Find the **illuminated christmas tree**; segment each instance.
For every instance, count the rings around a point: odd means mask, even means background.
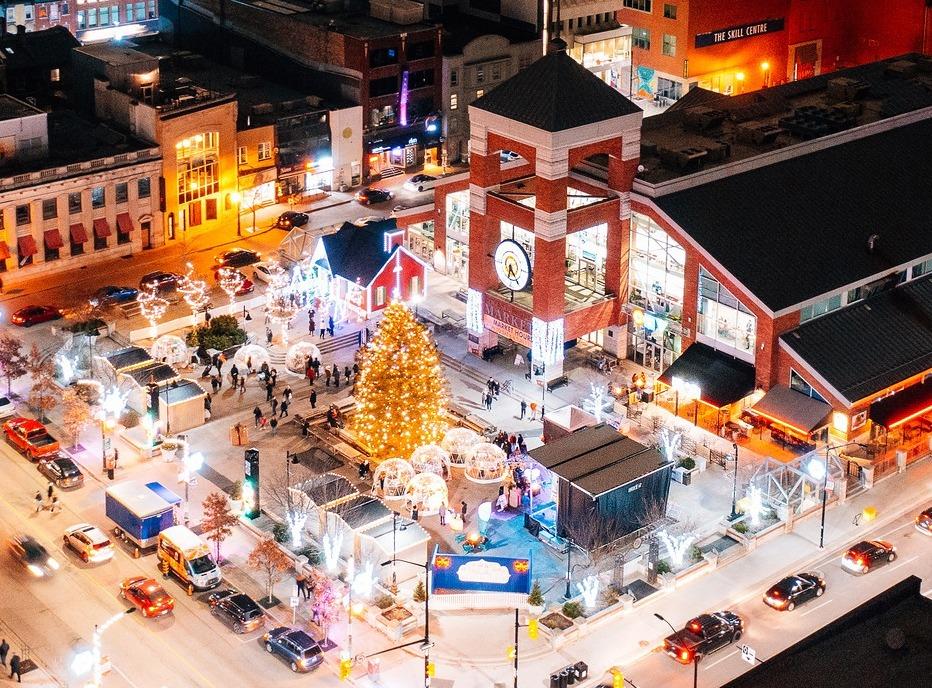
[[[383,318],[373,339],[362,352],[359,378],[355,386],[356,412],[352,421],[352,429],[374,457],[381,459],[396,457],[408,459],[419,446],[438,442],[446,428],[443,413],[445,402],[445,381],[441,371],[439,350],[425,328],[416,322],[410,311],[401,303],[393,302],[385,309]]]

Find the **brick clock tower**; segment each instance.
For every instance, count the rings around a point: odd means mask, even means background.
[[[559,39],[555,40],[548,54],[470,105],[470,217],[467,322],[469,351],[479,356],[498,344],[499,334],[530,349],[534,376],[548,382],[561,376],[565,344],[586,336],[615,352],[624,343],[622,305],[625,300],[630,213],[630,193],[639,158],[642,110],[572,59]],[[575,170],[593,155],[608,159],[608,184]],[[500,151],[513,151],[522,156],[515,161]]]

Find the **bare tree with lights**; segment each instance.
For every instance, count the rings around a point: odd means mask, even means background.
[[[153,285],[149,285],[148,287],[140,291],[137,298],[137,303],[140,308],[140,313],[149,323],[151,330],[151,337],[154,339],[157,333],[156,329],[158,322],[166,313],[169,303],[168,301],[160,296],[157,287]]]
[[[287,348],[288,340],[288,329],[291,321],[295,316],[299,309],[297,302],[293,297],[290,278],[287,272],[281,271],[273,274],[266,293],[266,299],[265,312],[272,324],[279,325],[281,329],[282,346]]]

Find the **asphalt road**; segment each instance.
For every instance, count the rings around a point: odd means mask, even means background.
[[[871,533],[870,538],[890,540],[897,546],[898,556],[896,561],[877,568],[862,576],[851,575],[841,568],[841,556],[844,550],[827,553],[802,570],[819,570],[825,575],[827,586],[824,595],[799,606],[793,612],[781,612],[771,609],[762,602],[765,587],[734,600],[729,609],[739,614],[745,622],[745,631],[738,644],[725,647],[703,658],[699,666],[698,686],[720,686],[748,670],[749,666],[741,657],[740,646],[749,644],[761,661],[773,656],[908,576],[915,575],[924,580],[923,593],[928,596],[932,591],[932,538],[915,530],[913,522],[915,514],[910,512],[877,533]],[[639,688],[692,686],[694,667],[681,665],[657,649],[639,661],[626,667],[625,675]],[[694,600],[694,608],[683,609],[682,618],[665,617],[679,629],[692,617],[702,612],[718,610],[703,608],[701,600]],[[658,626],[662,629],[666,626],[657,619]]]

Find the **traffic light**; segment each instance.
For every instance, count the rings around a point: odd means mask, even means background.
[[[624,688],[624,676],[622,671],[617,667],[613,667],[610,671],[612,678],[612,688]]]
[[[516,657],[517,652],[516,651],[516,647],[513,645],[509,645],[507,649],[507,656],[508,660],[512,660],[513,661]]]
[[[428,678],[433,678],[435,674],[435,664],[432,662],[428,662],[426,667],[426,671]]]
[[[533,618],[528,620],[528,635],[530,639],[535,640],[538,638],[539,632],[538,619]]]
[[[352,661],[349,656],[345,654],[341,656],[339,668],[339,677],[341,681],[347,680],[350,675],[352,666]]]

